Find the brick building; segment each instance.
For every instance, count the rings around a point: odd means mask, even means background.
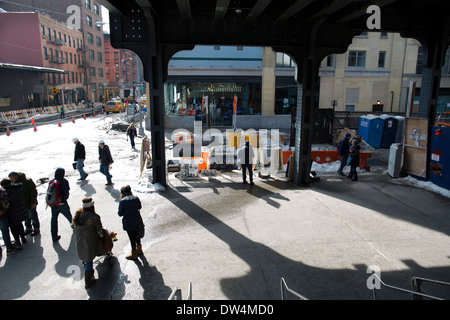
[[[86,93],[83,99],[89,101],[101,101],[106,83],[103,36],[103,30],[101,25],[96,24],[96,22],[102,21],[101,5],[93,0],[16,0],[1,3],[1,8],[9,12],[26,12],[35,11],[44,12],[52,18],[62,23],[67,24],[74,21],[74,17],[79,18],[79,24],[77,27],[81,33],[81,37],[77,51],[77,57],[85,55],[86,59],[82,61],[81,67],[85,68],[82,72],[83,84],[83,89]],[[76,6],[77,10],[73,11],[71,6]]]

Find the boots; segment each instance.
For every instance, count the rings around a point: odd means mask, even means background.
[[[131,253],[131,254],[126,256],[126,259],[131,260],[137,260],[137,250],[135,249],[133,249]]]
[[[90,288],[94,283],[95,285],[96,280],[94,276],[94,270],[89,270],[91,271],[85,271],[85,276],[84,274],[85,282],[85,288]]]
[[[139,256],[144,254],[142,249],[142,245],[137,245],[137,249],[136,249],[138,257]]]

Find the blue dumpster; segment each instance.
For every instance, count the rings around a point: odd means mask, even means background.
[[[384,119],[377,116],[369,115],[361,116],[360,118],[358,130],[358,135],[361,136],[364,141],[372,147],[377,149],[381,147],[381,143],[383,135]]]
[[[431,142],[430,149],[430,167],[429,180],[433,183],[443,188],[450,190],[450,127],[446,126],[432,126]]]

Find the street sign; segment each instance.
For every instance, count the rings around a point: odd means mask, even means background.
[[[55,88],[54,87],[51,91],[53,95],[57,95],[59,92],[59,90]]]

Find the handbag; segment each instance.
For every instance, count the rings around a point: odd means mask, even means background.
[[[347,160],[347,165],[350,165],[351,161],[352,161],[352,157],[350,155]]]
[[[137,235],[138,238],[143,238],[145,234],[145,226],[142,220],[141,221],[138,226]]]

